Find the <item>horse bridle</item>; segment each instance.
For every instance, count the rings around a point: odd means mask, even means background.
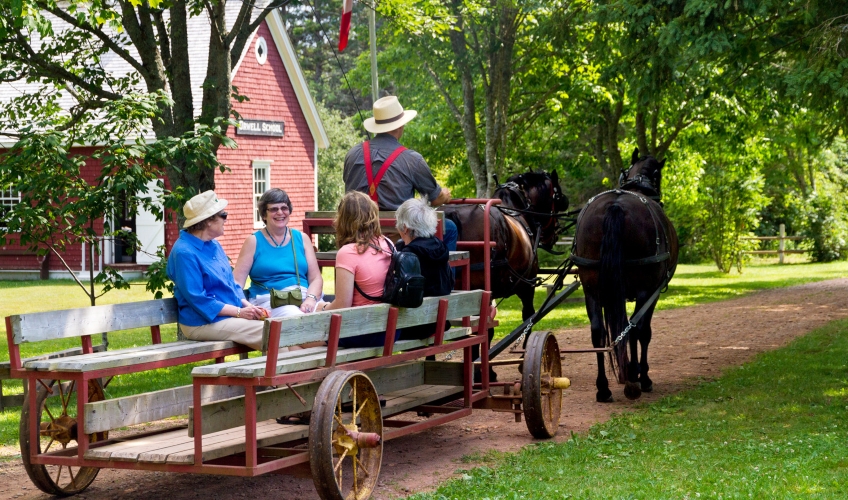
[[[547,217],[547,223],[543,224],[536,224],[537,230],[544,231],[557,223],[559,219],[566,216],[566,214],[559,214],[556,207],[565,199],[566,199],[560,188],[553,180],[549,174],[545,173],[545,177],[546,181],[550,182],[552,194],[550,212],[538,212],[530,209],[531,205],[523,186],[514,181],[504,183],[497,186],[496,190],[504,189],[512,192],[518,195],[524,205],[524,209],[512,208],[498,208],[504,211],[508,211],[517,214],[543,217]],[[528,228],[528,233],[533,236],[533,231]]]
[[[630,179],[628,179],[628,174],[635,164],[626,169],[622,169],[619,179],[619,189],[630,190],[633,188],[638,188],[646,194],[644,195],[655,201],[660,202],[661,198],[660,190],[655,184],[654,180],[648,176],[641,173]]]

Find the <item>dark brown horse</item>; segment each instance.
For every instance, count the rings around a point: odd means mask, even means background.
[[[549,174],[544,172],[532,172],[514,175],[495,190],[495,198],[502,199],[502,204],[490,210],[490,236],[495,245],[491,251],[491,262],[490,277],[491,289],[494,299],[518,295],[522,303],[522,318],[527,319],[534,313],[533,300],[538,269],[536,246],[546,249],[552,249],[557,240],[560,228],[558,214],[566,210],[569,204],[560,187],[556,171]],[[456,222],[459,235],[458,250],[470,250],[471,270],[471,289],[484,289],[483,248],[478,244],[462,244],[466,242],[482,242],[484,238],[484,207],[478,204],[468,205],[447,205],[443,207],[446,216]]]
[[[591,324],[592,343],[596,349],[613,345],[619,383],[625,383],[625,396],[633,400],[652,390],[647,353],[652,333],[650,323],[659,293],[673,276],[678,261],[678,239],[674,228],[659,202],[661,194],[661,173],[664,163],[650,156],[639,157],[638,147],[632,156],[630,169],[622,172],[619,189],[604,192],[590,199],[578,217],[572,259],[579,269],[579,277],[584,290],[586,307]],[[598,367],[596,400],[609,403],[613,400],[604,368],[604,355],[600,351],[597,355]],[[643,314],[631,328],[626,312],[626,301],[636,301],[634,317],[645,307]],[[637,356],[637,341],[641,346],[641,356]]]

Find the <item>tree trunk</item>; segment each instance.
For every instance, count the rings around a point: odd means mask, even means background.
[[[466,152],[470,168],[475,181],[476,195],[480,197],[484,196],[488,188],[486,167],[480,157],[476,119],[475,86],[467,48],[464,21],[461,10],[462,0],[454,0],[452,4],[453,12],[456,17],[455,29],[451,30],[449,35],[457,66],[460,74],[463,104],[463,111],[459,119],[466,148]]]

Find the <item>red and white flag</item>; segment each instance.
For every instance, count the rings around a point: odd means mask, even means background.
[[[348,42],[348,37],[350,29],[353,0],[343,0],[343,11],[341,19],[339,42],[339,52],[343,51],[346,47]]]

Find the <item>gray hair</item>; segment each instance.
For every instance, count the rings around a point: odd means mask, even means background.
[[[264,222],[267,217],[267,209],[268,205],[272,205],[282,203],[286,204],[288,206],[290,213],[293,211],[293,207],[289,197],[285,191],[279,188],[271,188],[263,193],[258,202],[258,206],[257,207],[261,218]]]
[[[433,237],[436,232],[438,222],[438,218],[434,209],[430,207],[426,199],[422,198],[411,198],[400,205],[396,212],[396,228],[404,227],[411,231],[412,238],[422,237],[426,238]]]

